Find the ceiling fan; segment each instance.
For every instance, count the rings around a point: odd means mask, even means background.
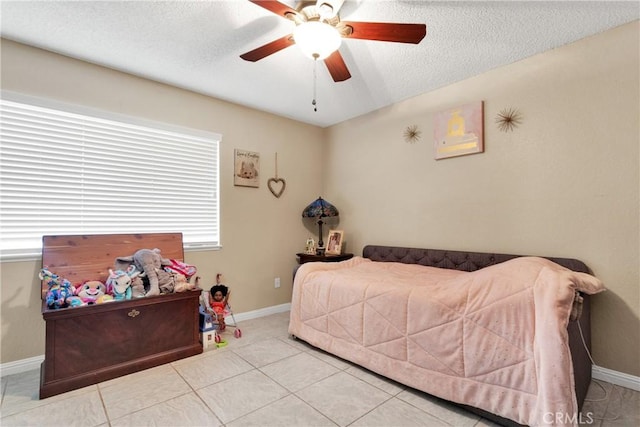
[[[309,56],[317,60],[324,60],[330,74],[335,82],[344,81],[352,77],[344,60],[338,49],[342,38],[408,43],[418,44],[426,35],[426,24],[341,21],[338,12],[345,0],[332,0],[300,1],[295,9],[276,0],[248,0],[269,11],[292,21],[297,25],[294,32],[243,54],[239,56],[245,60],[255,62],[290,46],[296,43]],[[313,46],[306,45],[308,39],[312,40]]]

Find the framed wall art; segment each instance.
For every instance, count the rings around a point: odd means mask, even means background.
[[[484,151],[483,131],[483,101],[477,101],[434,114],[434,138],[435,160],[471,154],[480,153]]]
[[[326,251],[325,253],[328,255],[340,255],[343,242],[343,230],[329,230],[328,241]]]
[[[255,187],[255,188],[259,187],[260,153],[237,149],[234,149],[234,185],[238,186]]]

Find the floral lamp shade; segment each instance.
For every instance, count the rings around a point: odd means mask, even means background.
[[[339,213],[336,207],[329,202],[320,197],[312,202],[303,210],[302,215],[303,218],[318,218],[319,233],[318,246],[319,255],[321,255],[324,250],[324,243],[322,239],[322,228],[323,222],[322,218],[329,217],[337,217]]]
[[[337,208],[329,202],[320,197],[308,205],[303,211],[302,216],[304,217],[311,218],[334,217],[339,215]]]

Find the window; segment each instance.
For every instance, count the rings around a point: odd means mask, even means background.
[[[4,93],[0,103],[0,256],[5,259],[30,257],[41,254],[42,235],[168,232],[182,232],[185,248],[219,246],[219,134],[180,128],[76,108],[34,101],[24,102],[25,97]]]

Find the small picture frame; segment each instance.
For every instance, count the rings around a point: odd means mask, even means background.
[[[342,230],[330,230],[327,241],[327,247],[325,253],[327,255],[340,255],[343,241],[344,234]]]
[[[234,151],[234,186],[241,186],[259,188],[260,157],[260,153],[237,149]]]
[[[309,237],[306,242],[305,254],[312,255],[316,254],[316,244],[314,239],[310,237]]]

